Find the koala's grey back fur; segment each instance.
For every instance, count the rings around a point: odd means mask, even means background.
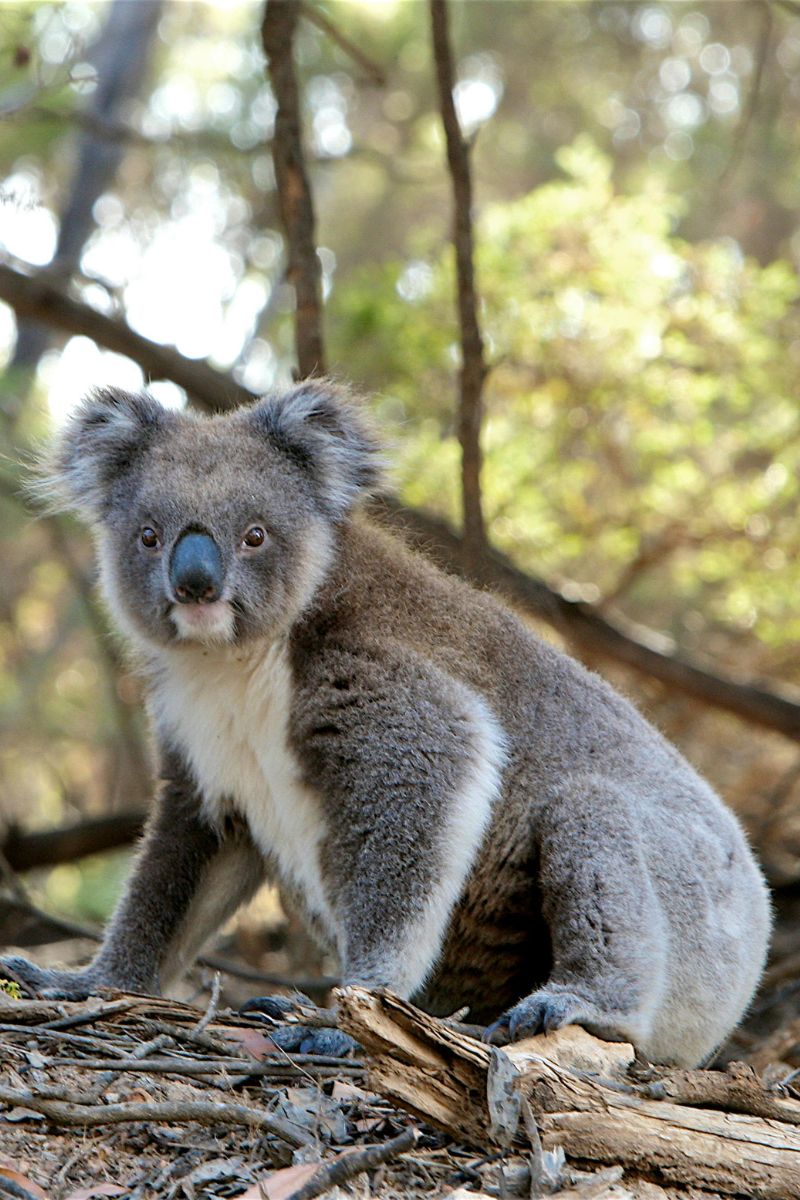
[[[64,438],[55,460],[59,486],[97,529],[105,598],[143,666],[167,781],[140,862],[85,984],[153,987],[180,968],[214,927],[258,886],[268,865],[297,897],[320,936],[340,953],[345,979],[390,987],[443,1014],[469,1004],[472,1020],[500,1019],[511,1037],[575,1020],[604,1036],[628,1038],[653,1060],[692,1064],[712,1053],[746,1010],[763,968],[770,925],[767,891],[736,820],[679,754],[610,685],[534,635],[496,600],[444,575],[355,511],[355,499],[374,477],[374,450],[357,413],[327,384],[315,382],[213,421],[165,412],[147,398],[107,393],[89,402]],[[174,545],[197,529],[220,547],[226,589],[214,612],[176,604],[169,577]],[[245,550],[241,532],[255,520],[270,531],[265,552]],[[142,526],[158,528],[159,553],[144,553],[136,538]],[[162,910],[153,895],[165,888]]]

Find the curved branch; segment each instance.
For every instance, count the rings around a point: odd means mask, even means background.
[[[540,580],[523,572],[498,549],[488,548],[480,572],[480,581],[493,587],[515,606],[556,628],[574,644],[623,664],[694,699],[729,712],[752,723],[781,733],[795,740],[800,740],[800,703],[778,693],[719,676],[654,647],[642,635],[623,630],[606,619],[592,605],[569,600]],[[447,523],[426,513],[404,507],[395,498],[383,497],[375,508],[388,517],[392,524],[402,529],[411,542],[453,573],[464,575],[462,540]],[[654,643],[658,634],[649,634]]]
[[[253,394],[226,375],[201,362],[195,362],[185,358],[170,347],[159,345],[139,335],[124,322],[100,313],[86,304],[71,297],[59,287],[46,270],[27,275],[8,265],[0,263],[0,299],[14,308],[18,318],[34,318],[64,333],[87,336],[106,348],[135,360],[151,379],[168,379],[184,388],[199,407],[211,411],[225,409],[253,399]]]

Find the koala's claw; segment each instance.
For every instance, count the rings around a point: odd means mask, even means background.
[[[270,1026],[268,1033],[271,1040],[285,1052],[343,1057],[351,1055],[360,1048],[357,1042],[347,1034],[335,1028],[318,1028],[300,1024],[281,1024],[274,1026],[272,1022],[281,1020],[289,1013],[297,1012],[297,1004],[313,1008],[313,1002],[300,992],[291,997],[279,996],[254,997],[241,1006],[240,1011],[246,1015],[266,1018]]]
[[[40,967],[21,956],[5,956],[0,959],[0,976],[5,969],[35,996],[46,999],[82,1000],[98,992],[97,984],[87,972],[79,971],[59,971]]]
[[[242,1014],[269,1018],[273,1020],[280,1020],[288,1014],[296,1012],[298,1004],[311,1008],[315,1007],[312,1001],[302,993],[297,992],[290,996],[266,995],[251,998],[241,1005],[239,1010]]]
[[[574,993],[567,991],[552,991],[545,987],[536,991],[516,1004],[484,1031],[483,1040],[493,1044],[502,1044],[545,1032],[550,1032],[570,1024],[583,1024],[592,1020],[595,1016],[591,1005]]]
[[[482,1041],[487,1044],[494,1045],[506,1045],[510,1040],[508,1017],[505,1015],[486,1027],[482,1035]]]
[[[361,1048],[354,1039],[342,1031],[331,1028],[315,1028],[299,1025],[286,1025],[278,1027],[269,1034],[272,1041],[283,1050],[289,1053],[309,1054],[342,1057],[351,1056]]]

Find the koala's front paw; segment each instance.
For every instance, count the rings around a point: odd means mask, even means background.
[[[352,1037],[337,1029],[326,1027],[321,1028],[298,1024],[279,1023],[288,1013],[297,1012],[297,1004],[313,1008],[313,1003],[301,993],[293,997],[275,996],[255,997],[245,1003],[240,1010],[243,1014],[265,1018],[270,1027],[268,1033],[271,1040],[285,1052],[340,1057],[350,1056],[361,1048]]]
[[[82,1000],[98,992],[98,984],[88,969],[78,971],[54,970],[40,967],[21,956],[5,956],[0,959],[0,975],[7,970],[11,978],[17,980],[36,996],[46,999]]]
[[[517,1003],[485,1030],[484,1037],[485,1042],[501,1044],[561,1028],[569,1024],[596,1025],[598,1015],[593,1005],[576,994],[566,990],[543,987]]]

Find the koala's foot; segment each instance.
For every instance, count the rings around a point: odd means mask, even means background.
[[[360,1048],[357,1042],[347,1034],[335,1028],[320,1028],[299,1024],[279,1024],[287,1014],[296,1012],[298,1003],[304,1006],[315,1007],[309,999],[300,993],[294,997],[274,996],[256,997],[246,1001],[240,1010],[243,1014],[264,1018],[270,1026],[268,1033],[271,1040],[285,1052],[343,1057],[351,1055]]]
[[[555,1030],[570,1024],[579,1024],[597,1036],[612,1040],[628,1040],[622,1032],[616,1033],[613,1020],[599,1011],[592,1002],[559,985],[548,985],[537,990],[517,1003],[486,1029],[483,1036],[484,1041],[496,1044],[502,1044],[538,1034]]]
[[[20,956],[5,956],[0,959],[0,977],[4,970],[8,970],[11,978],[19,981],[36,996],[46,999],[82,1000],[99,992],[102,986],[90,968],[76,971],[45,969]]]

